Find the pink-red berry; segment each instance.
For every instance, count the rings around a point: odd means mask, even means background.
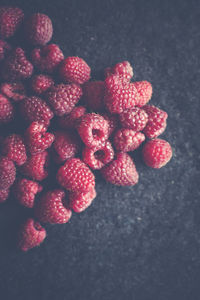
[[[134,85],[137,91],[137,104],[135,104],[139,107],[142,107],[147,104],[150,100],[152,96],[152,86],[150,82],[146,81],[141,81],[139,82],[135,82],[131,84]]]
[[[10,101],[4,96],[5,95],[0,94],[0,124],[5,123],[10,123],[8,122],[12,121],[14,114],[14,108]]]
[[[129,62],[128,61],[125,61],[118,63],[114,66],[105,70],[105,77],[108,77],[112,75],[117,75],[121,77],[129,82],[133,76],[133,69]]]
[[[82,116],[86,113],[86,108],[82,106],[76,106],[78,107],[74,107],[72,111],[68,114],[63,116],[58,119],[59,125],[64,129],[69,129],[76,128],[78,125],[80,121]]]
[[[79,213],[83,211],[90,206],[92,202],[96,196],[96,192],[95,188],[91,188],[88,192],[82,192],[84,193],[78,192],[70,192],[69,195],[69,206],[74,212]]]
[[[6,190],[10,188],[14,182],[16,177],[16,169],[14,163],[6,157],[0,157],[0,190]]]
[[[8,83],[4,82],[6,83],[2,83],[0,89],[2,94],[3,94],[8,98],[14,101],[14,102],[18,102],[23,100],[26,96],[26,93],[24,85],[20,82]]]
[[[105,118],[104,119],[108,121],[108,135],[111,136],[115,130],[116,130],[119,125],[119,121],[118,116],[117,114],[104,113],[101,115]]]
[[[130,129],[123,128],[121,129],[120,129],[115,133],[113,142],[114,142],[115,149],[119,151],[126,152],[133,151],[138,148],[145,139],[145,135],[143,133],[139,132],[135,132],[134,130]]]
[[[25,145],[23,139],[20,135],[16,134],[11,134],[5,138],[2,144],[2,154],[14,162],[19,166],[23,165],[26,162],[27,158]]]
[[[0,7],[0,37],[4,39],[5,37],[5,39],[9,38],[14,35],[16,31],[19,27],[24,17],[23,11],[19,8],[15,7],[4,6]]]
[[[1,203],[5,202],[8,198],[9,194],[9,189],[1,189],[0,192],[0,203]]]
[[[140,131],[144,129],[148,121],[148,116],[146,112],[144,110],[137,107],[133,108],[128,110],[126,110],[119,115],[119,117],[121,124],[123,128],[127,128],[131,129],[135,131]]]
[[[54,81],[53,80],[50,76],[42,74],[38,74],[40,75],[35,75],[31,80],[31,88],[34,93],[38,95],[39,95],[47,91],[50,87],[54,85]]]

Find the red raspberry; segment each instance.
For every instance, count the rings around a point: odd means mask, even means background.
[[[85,83],[83,86],[83,90],[84,100],[88,108],[93,110],[96,111],[102,110],[104,107],[104,99],[105,89],[105,85],[103,81],[92,81]]]
[[[116,154],[116,158],[107,165],[105,166],[101,169],[101,173],[105,179],[106,180],[111,183],[116,185],[123,186],[129,186],[134,185],[138,182],[139,176],[138,174],[134,163],[130,156],[126,153],[120,152]]]
[[[8,198],[9,194],[9,189],[4,189],[6,190],[0,190],[0,203],[1,203],[5,202]]]
[[[145,137],[143,133],[139,132],[135,132],[134,130],[130,129],[122,128],[124,129],[120,129],[115,133],[114,140],[114,145],[116,149],[116,150],[126,152],[133,151],[139,147],[141,143],[145,140]]]
[[[126,110],[119,115],[120,120],[122,127],[132,129],[135,131],[140,131],[144,129],[146,125],[148,120],[148,116],[146,112],[143,110],[137,107],[133,108],[128,110]]]
[[[85,114],[86,110],[85,107],[81,106],[76,106],[78,107],[74,107],[72,111],[70,113],[59,118],[59,124],[62,128],[67,129],[71,129],[76,127],[81,119],[81,117]]]
[[[9,98],[16,102],[22,101],[26,96],[26,93],[25,88],[23,84],[19,82],[14,82],[16,83],[2,83],[0,89],[2,93],[3,94],[8,98]]]
[[[118,115],[114,115],[114,114],[112,115],[108,113],[104,113],[103,115],[104,119],[108,121],[109,129],[108,127],[108,132],[109,136],[115,131],[118,126],[119,121],[118,119]]]
[[[58,171],[57,176],[58,183],[66,189],[70,191],[81,192],[87,192],[88,191],[95,186],[95,178],[92,172],[91,171],[84,162],[77,158],[71,158],[66,161],[64,165],[60,167]]]
[[[134,85],[137,91],[138,95],[137,100],[137,104],[135,104],[139,107],[141,107],[148,103],[152,96],[152,84],[147,81],[141,81],[139,82],[133,82],[132,85]]]
[[[133,69],[129,62],[127,61],[122,61],[124,62],[117,63],[114,67],[110,68],[107,68],[105,71],[105,77],[108,77],[112,75],[112,74],[117,75],[123,78],[127,81],[130,81],[133,76]]]
[[[153,139],[155,140],[151,140],[146,143],[143,148],[143,157],[144,161],[149,167],[156,168],[160,168],[166,165],[170,160],[172,156],[172,149],[170,145],[167,141],[160,139]]]
[[[79,213],[83,211],[90,206],[92,202],[96,196],[96,193],[95,188],[91,188],[88,192],[80,193],[82,192],[71,192],[69,195],[69,207],[75,211],[75,212]]]
[[[7,53],[11,50],[11,46],[5,41],[4,40],[0,40],[0,61],[1,61],[6,57]]]
[[[148,121],[146,126],[143,131],[146,136],[151,139],[154,138],[155,138],[162,134],[165,130],[167,124],[166,123],[167,118],[168,116],[166,112],[154,106],[147,105],[142,108],[146,111],[146,112],[148,115]]]
[[[46,230],[37,222],[30,218],[21,226],[21,227],[18,234],[18,247],[23,251],[25,251],[30,250],[30,249],[40,245],[43,242],[46,237]]]
[[[46,133],[47,129],[43,123],[35,122],[33,122],[26,131],[26,142],[30,153],[33,155],[37,153],[42,152],[51,146],[54,140],[54,135],[51,133],[47,132]]]
[[[1,94],[0,95],[0,124],[2,123],[6,123],[10,122],[13,118],[14,113],[14,109],[13,106],[8,99]]]
[[[107,78],[106,77],[105,84],[106,89],[104,101],[110,113],[120,113],[127,109],[133,108],[136,104],[137,96],[137,91],[134,85],[127,82],[123,79],[116,75],[114,75]]]
[[[63,52],[61,50],[56,44],[49,44],[51,45],[47,45],[40,49],[41,48],[36,48],[32,51],[31,56],[33,64],[41,71],[43,72],[52,73],[64,58]]]
[[[104,146],[102,146],[102,148],[98,149],[85,147],[83,150],[82,157],[84,162],[89,165],[92,169],[100,169],[105,165],[112,161],[114,157],[114,151],[110,142],[108,141],[106,141]]]
[[[101,115],[93,113],[89,113],[87,114],[86,114],[82,117],[77,129],[80,136],[85,145],[89,147],[101,147],[105,142],[108,138],[108,126],[109,128],[108,122]]]
[[[31,208],[34,206],[35,197],[37,193],[41,192],[42,188],[42,186],[41,186],[36,182],[24,178],[19,180],[15,183],[13,191],[16,198],[19,202],[22,205],[26,207]]]
[[[29,177],[34,180],[41,181],[45,179],[48,175],[47,169],[49,164],[49,156],[47,152],[45,151],[41,153],[38,153],[29,157],[28,158],[25,164],[21,167],[21,171],[25,176]]]
[[[58,84],[60,85],[53,86],[46,94],[46,98],[48,102],[52,108],[55,114],[55,115],[60,116],[70,113],[82,95],[82,90],[80,86],[76,84]]]
[[[4,190],[9,188],[14,182],[16,177],[16,169],[14,163],[6,157],[0,157],[0,190]]]
[[[33,45],[42,45],[42,46],[46,44],[51,40],[53,32],[53,28],[51,19],[46,15],[44,14],[38,13],[36,13],[29,17],[25,25],[25,34],[28,41]]]
[[[91,69],[83,59],[78,57],[69,57],[65,59],[61,62],[60,69],[59,69],[61,80],[65,82],[69,82],[73,83],[82,84],[86,82],[90,79],[90,75]]]
[[[24,101],[23,100],[20,104],[20,109],[21,113],[25,120],[26,120],[30,123],[36,121],[44,123],[45,126],[48,126],[50,122],[50,121],[53,117],[53,113],[49,107],[41,98],[34,96],[26,98]]]
[[[65,192],[62,190],[57,189],[57,190],[50,191],[43,195],[43,196],[36,205],[35,210],[35,214],[36,216],[41,222],[55,224],[60,224],[67,223],[71,217],[72,213],[70,209],[67,206],[67,201],[65,197]]]
[[[0,7],[0,37],[3,38],[8,38],[14,35],[16,31],[20,25],[24,17],[23,11],[19,8],[15,7],[11,7],[5,6],[4,7]]]
[[[47,91],[50,87],[54,85],[54,81],[53,80],[50,76],[42,74],[38,75],[36,75],[32,78],[31,83],[31,87],[33,92],[39,95]]]
[[[12,134],[12,135],[6,137],[2,145],[2,154],[6,156],[9,159],[13,161],[19,166],[23,165],[26,162],[27,158],[26,153],[26,149],[24,143],[24,142],[21,136],[16,134]]]

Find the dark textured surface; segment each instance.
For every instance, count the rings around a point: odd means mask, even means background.
[[[41,247],[24,254],[13,248],[12,238],[19,223],[25,215],[18,206],[13,205],[11,201],[0,208],[0,299],[31,299],[108,300],[134,299],[145,300],[199,300],[200,286],[200,191],[199,187],[200,169],[200,141],[199,137],[200,121],[199,87],[200,63],[199,57],[200,37],[199,31],[200,21],[200,1],[194,1],[81,1],[39,1],[1,1],[1,3],[20,5],[27,13],[38,11],[46,13],[52,18],[54,26],[54,42],[59,43],[66,55],[77,55],[83,57],[93,69],[96,76],[100,78],[104,68],[119,61],[127,59],[134,65],[135,80],[148,80],[153,84],[154,92],[152,103],[159,106],[168,112],[169,116],[167,130],[163,136],[173,145],[174,155],[172,161],[162,170],[153,170],[143,165],[139,154],[135,154],[136,164],[140,174],[139,184],[132,188],[119,188],[104,183],[99,177],[97,184],[98,195],[92,206],[83,214],[74,214],[69,224],[53,226],[48,226],[48,237]]]

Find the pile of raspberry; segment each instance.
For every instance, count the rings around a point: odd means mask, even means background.
[[[52,20],[46,15],[38,12],[24,19],[24,13],[20,8],[8,7],[0,7],[0,185],[0,202],[5,202],[9,195],[21,205],[32,210],[32,218],[28,218],[20,227],[18,237],[18,247],[24,251],[39,245],[46,238],[46,231],[42,224],[47,223],[56,224],[66,223],[71,219],[72,211],[79,213],[89,207],[96,196],[95,185],[95,177],[92,170],[99,170],[103,178],[110,183],[120,186],[132,186],[138,183],[139,176],[134,162],[129,153],[140,147],[145,164],[153,168],[161,168],[172,158],[172,150],[170,144],[165,140],[158,138],[164,131],[166,127],[167,113],[159,108],[148,104],[152,96],[152,86],[148,81],[131,82],[133,75],[133,68],[127,60],[105,69],[105,81],[94,81],[90,80],[91,69],[83,59],[78,57],[65,57],[58,45],[49,43],[52,37],[53,31]],[[12,46],[12,36],[17,40],[25,41],[23,48],[19,46]]]

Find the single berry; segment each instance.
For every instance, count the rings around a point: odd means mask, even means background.
[[[111,136],[112,134],[117,128],[119,124],[118,115],[108,113],[104,113],[101,115],[105,118],[104,119],[108,121],[108,126],[109,124],[108,131],[108,135]]]
[[[53,80],[50,76],[42,74],[38,75],[35,75],[31,80],[31,88],[33,92],[39,95],[47,91],[50,87],[54,85],[54,81]]]
[[[130,81],[133,76],[133,69],[129,62],[128,61],[125,61],[118,63],[114,66],[105,70],[105,77],[108,77],[112,75],[117,75],[130,82]]]
[[[27,158],[25,145],[23,139],[20,135],[14,134],[10,134],[12,135],[7,136],[3,142],[2,147],[2,154],[14,162],[19,166],[23,165],[26,162]]]
[[[121,124],[123,128],[127,128],[131,129],[135,131],[140,131],[144,129],[148,121],[148,116],[146,112],[144,110],[137,107],[134,108],[126,110],[119,115],[119,117]]]
[[[11,50],[11,46],[5,41],[4,40],[0,40],[0,60],[1,62],[4,58],[5,59],[6,56],[9,51]]]
[[[147,104],[150,100],[152,96],[152,86],[150,82],[146,81],[141,81],[139,82],[133,82],[132,85],[134,85],[137,91],[137,104],[135,104],[139,107],[142,107]]]
[[[88,192],[80,193],[82,192],[73,192],[69,193],[69,207],[74,211],[77,213],[79,213],[83,211],[90,206],[92,202],[96,196],[96,193],[95,188],[91,188]]]
[[[83,86],[83,93],[84,101],[88,108],[94,111],[98,111],[103,109],[104,107],[104,102],[105,86],[103,81],[89,81],[91,82],[86,82]]]
[[[1,203],[5,202],[8,198],[9,194],[9,189],[1,189],[0,192],[0,203]]]
[[[76,106],[78,107],[74,107],[72,111],[70,113],[59,118],[58,117],[59,126],[63,128],[64,129],[69,129],[76,128],[78,125],[80,121],[82,116],[85,114],[86,110],[86,108],[82,106]]]
[[[10,189],[8,188],[14,183],[16,176],[16,169],[14,163],[6,157],[0,157],[0,190]]]
[[[2,94],[3,94],[8,98],[14,101],[14,102],[18,102],[21,101],[26,97],[26,93],[24,85],[20,82],[16,82],[12,83],[2,83],[0,89]]]
[[[145,139],[145,135],[143,133],[139,132],[135,132],[134,130],[130,129],[122,128],[117,131],[114,136],[114,145],[116,149],[116,150],[120,151],[125,152],[133,151],[138,148]]]
[[[0,37],[6,39],[14,35],[16,31],[19,27],[24,17],[23,11],[19,8],[15,7],[2,6],[1,8],[0,6]]]
[[[1,93],[0,96],[0,124],[2,123],[6,123],[10,122],[13,118],[14,114],[14,108],[10,101],[4,96]]]

